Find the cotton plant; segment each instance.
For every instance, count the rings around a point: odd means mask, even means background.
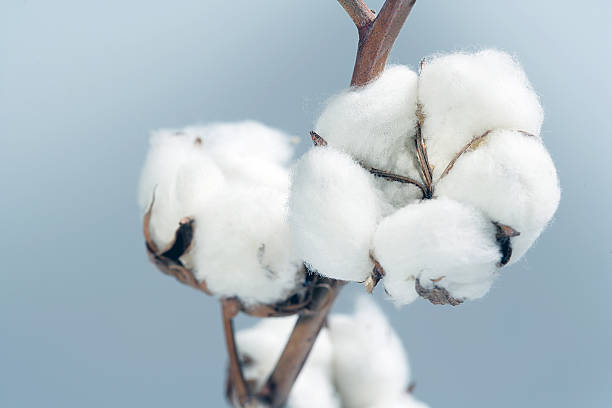
[[[484,50],[479,52],[438,55],[422,61],[419,74],[402,65],[388,67],[379,78],[363,87],[345,91],[330,100],[316,123],[313,139],[317,146],[303,156],[295,166],[291,188],[289,217],[292,237],[298,255],[311,269],[332,278],[366,283],[369,291],[382,278],[385,290],[397,304],[408,304],[420,295],[435,303],[457,304],[486,295],[502,266],[519,261],[553,217],[559,202],[560,190],[555,168],[540,136],[543,114],[539,99],[518,62],[508,54],[495,50]]]
[[[350,88],[329,99],[310,134],[315,146],[294,163],[295,138],[257,122],[220,123],[154,131],[140,181],[139,196],[147,254],[158,269],[185,284],[219,298],[229,362],[226,396],[230,404],[243,407],[424,408],[406,388],[411,378],[401,342],[378,307],[361,298],[352,315],[328,315],[343,285],[360,281],[370,293],[379,282],[396,305],[409,304],[420,296],[436,304],[456,305],[485,295],[504,266],[517,262],[527,252],[551,220],[561,198],[556,170],[540,136],[544,110],[518,61],[497,50],[435,55],[422,61],[417,73],[405,65],[386,65],[386,59],[415,0],[386,0],[377,14],[361,0],[338,0],[358,28],[359,44]],[[235,335],[233,319],[241,312],[266,320]]]
[[[329,315],[328,324],[320,333],[287,401],[287,408],[377,408],[381,407],[427,408],[426,404],[419,401],[409,392],[410,373],[405,352],[400,338],[390,325],[382,311],[369,297],[359,297],[353,314]],[[245,378],[256,389],[264,386],[267,376],[271,373],[284,345],[283,341],[287,337],[295,323],[295,317],[284,317],[264,320],[252,327],[238,332],[236,338]],[[265,407],[260,401],[256,406]]]

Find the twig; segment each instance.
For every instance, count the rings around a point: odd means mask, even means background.
[[[358,30],[368,27],[375,19],[375,14],[367,6],[363,0],[338,0],[339,2],[349,15],[355,24]]]
[[[242,408],[253,401],[252,400],[247,384],[244,378],[238,355],[238,351],[236,347],[233,324],[233,319],[240,310],[240,304],[234,299],[229,299],[225,298],[220,300],[222,308],[222,316],[226,345],[229,358],[229,379],[227,388],[228,398],[232,402],[234,394]]]
[[[373,15],[361,0],[338,0],[351,17],[358,29],[359,35],[359,44],[351,84],[353,86],[361,86],[376,78],[383,70],[390,51],[396,39],[416,0],[387,0],[376,17],[372,20]]]
[[[315,288],[311,305],[312,313],[300,315],[284,349],[272,373],[264,386],[256,397],[273,408],[281,407],[286,402],[292,387],[316,340],[319,333],[325,322],[332,305],[340,290],[346,282],[331,279],[327,279]]]
[[[373,168],[368,168],[369,172],[375,176],[383,178],[392,181],[403,183],[412,184],[418,187],[421,191],[423,198],[427,198],[428,193],[426,187],[417,181],[411,178],[384,171],[379,169]]]

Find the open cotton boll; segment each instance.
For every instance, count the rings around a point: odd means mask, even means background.
[[[375,234],[373,242],[375,256],[385,270],[383,283],[386,290],[396,303],[401,304],[408,303],[416,298],[414,287],[415,279],[419,279],[421,286],[431,290],[435,286],[447,289],[451,296],[457,299],[473,299],[483,296],[492,284],[501,255],[495,236],[496,230],[492,222],[483,214],[473,207],[445,198],[439,198],[409,205],[382,220]]]
[[[416,122],[416,103],[417,75],[405,65],[388,66],[376,80],[362,87],[348,90],[332,98],[316,123],[315,130],[332,146],[348,153],[358,160],[369,166],[391,171],[399,154],[407,155],[414,146],[407,140],[415,135]]]
[[[380,216],[380,205],[371,175],[347,155],[328,146],[324,148],[314,148],[303,156],[294,167],[289,204],[289,222],[297,256],[307,263],[323,275],[341,280],[364,281],[372,269],[369,253],[372,236]]]
[[[364,295],[357,299],[356,310],[353,315],[332,315],[329,320],[329,332],[333,347],[333,365],[335,382],[345,407],[352,408],[370,407],[382,399],[394,396],[398,396],[405,391],[409,381],[409,371],[405,354],[401,341],[388,322],[384,314],[372,300]]]
[[[263,319],[256,326],[237,332],[236,339],[239,353],[241,357],[245,379],[256,381],[256,388],[263,386],[279,358],[296,320],[294,316],[284,318],[277,318]],[[331,408],[340,408],[340,401],[335,391],[331,378],[331,367],[332,347],[327,332],[324,328],[320,333],[306,362],[291,391],[287,404],[288,408],[308,408],[312,407]]]
[[[508,54],[494,50],[484,50],[474,54],[458,53],[434,57],[425,64],[420,75],[418,97],[425,117],[422,130],[427,146],[430,162],[435,165],[434,178],[438,177],[455,154],[473,138],[481,135],[488,130],[503,129],[520,130],[539,135],[543,114],[538,97],[533,90],[521,66]]]
[[[457,161],[450,172],[437,183],[436,190],[437,194],[470,204],[480,209],[492,220],[509,226],[520,232],[519,236],[510,239],[513,250],[510,262],[515,262],[527,251],[555,213],[560,199],[560,188],[554,164],[545,147],[539,138],[512,131],[501,130],[490,133],[475,150],[464,153]]]
[[[143,212],[148,210],[155,195],[155,200],[150,221],[151,238],[161,250],[174,240],[176,230],[182,217],[193,216],[196,211],[214,197],[225,186],[225,177],[210,157],[203,150],[200,139],[194,134],[188,134],[181,131],[162,130],[154,133],[151,138],[149,151],[141,174],[139,192],[139,203]]]
[[[200,280],[205,280],[209,289],[217,296],[237,296],[247,304],[262,302],[266,303],[281,300],[296,286],[301,263],[293,256],[286,215],[286,193],[265,186],[241,187],[226,187],[223,192],[196,214],[196,225],[192,253],[196,277]]]

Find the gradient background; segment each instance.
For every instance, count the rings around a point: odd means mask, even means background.
[[[302,151],[308,146],[307,135],[325,99],[349,83],[356,45],[356,29],[336,1],[126,1],[0,0],[0,257],[0,407],[222,407],[225,355],[217,302],[158,273],[146,259],[135,192],[150,130],[218,120],[256,119],[303,137]],[[612,8],[607,1],[584,2],[475,0],[471,1],[419,0],[389,59],[415,67],[421,57],[439,51],[495,46],[518,55],[541,98],[547,114],[543,135],[559,170],[564,194],[555,220],[523,262],[508,269],[486,298],[454,308],[433,306],[422,300],[398,311],[383,299],[383,304],[410,353],[417,396],[435,407],[612,407],[612,329],[608,299],[612,282],[610,163],[612,153],[610,113]],[[336,310],[348,310],[359,284],[344,292]],[[371,1],[370,7],[379,9],[382,1]]]

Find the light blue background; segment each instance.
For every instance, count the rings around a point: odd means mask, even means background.
[[[210,121],[256,119],[303,137],[304,143],[324,100],[348,84],[354,59],[357,32],[336,1],[90,1],[0,0],[0,376],[0,407],[220,407],[226,361],[216,302],[158,273],[146,260],[135,193],[149,130]],[[612,152],[610,115],[612,8],[607,1],[576,2],[476,0],[472,1],[419,0],[389,60],[415,66],[421,57],[439,51],[494,46],[519,56],[547,111],[543,135],[559,170],[564,194],[555,220],[523,262],[508,269],[486,298],[454,308],[432,306],[423,300],[397,311],[387,302],[383,304],[409,350],[418,396],[434,407],[612,407],[612,337],[609,299],[612,267],[610,168]],[[341,296],[339,310],[347,310],[358,284]]]

